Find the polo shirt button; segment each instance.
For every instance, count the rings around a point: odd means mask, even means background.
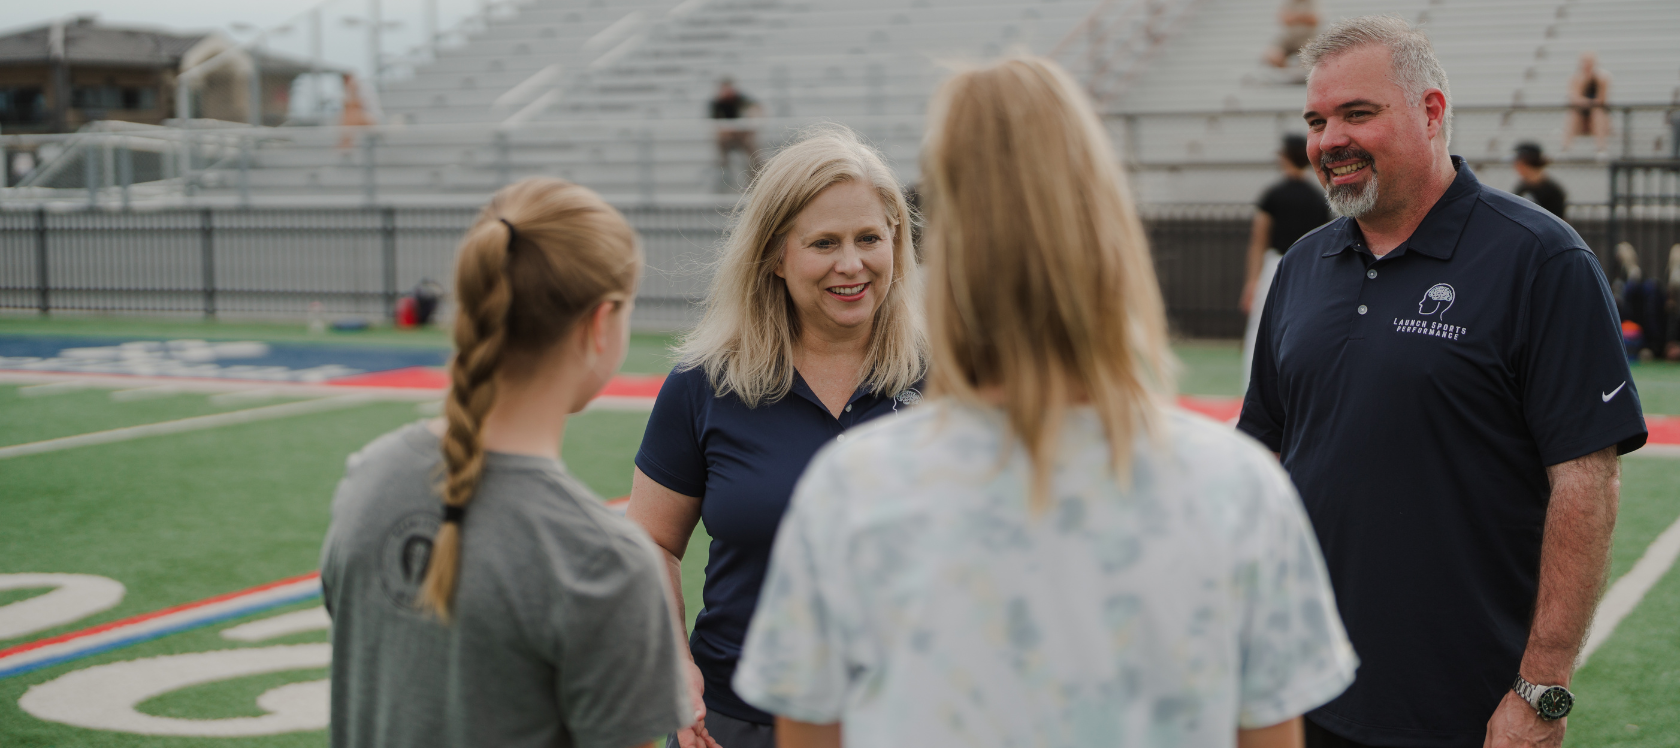
[[[853,408],[852,409],[852,404],[848,404],[844,407],[845,412],[851,412]]]
[[[1372,269],[1366,273],[1368,278],[1372,279],[1376,278],[1378,274],[1376,270]]]
[[[1368,311],[1367,305],[1360,305],[1358,308],[1358,314],[1365,315]]]
[[[846,440],[847,436],[843,433],[836,436],[836,441],[842,442]]]

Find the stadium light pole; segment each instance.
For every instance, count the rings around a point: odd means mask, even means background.
[[[321,5],[317,4],[310,11],[310,66],[311,98],[318,124],[320,119],[324,114],[324,107],[321,74],[323,50],[323,35]]]
[[[435,60],[437,56],[438,40],[438,0],[426,0],[424,8],[425,12],[425,22],[426,46],[430,57]]]
[[[369,21],[368,28],[369,60],[369,80],[371,89],[377,93],[381,88],[382,60],[381,39],[383,26],[381,0],[369,0]]]

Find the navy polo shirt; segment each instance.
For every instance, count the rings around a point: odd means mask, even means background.
[[[635,464],[645,475],[674,492],[700,498],[702,518],[711,538],[701,609],[690,639],[691,652],[705,679],[704,699],[708,710],[751,722],[771,725],[774,717],[742,701],[733,691],[732,678],[766,572],[774,537],[796,483],[816,451],[854,425],[894,412],[921,398],[917,389],[879,395],[861,387],[837,419],[796,372],[791,392],[779,400],[749,408],[734,394],[718,397],[703,368],[674,372],[664,383],[657,398]]]
[[[1546,468],[1615,445],[1621,454],[1644,445],[1646,429],[1621,342],[1615,306],[1598,260],[1569,225],[1526,201],[1482,184],[1456,156],[1457,177],[1409,239],[1379,260],[1365,247],[1357,222],[1343,217],[1302,238],[1281,262],[1262,315],[1240,429],[1277,451],[1299,490],[1325,556],[1342,618],[1362,664],[1354,684],[1338,698],[1308,715],[1322,727],[1359,742],[1392,746],[1481,746],[1486,723],[1518,672],[1536,599],[1542,532],[1550,494]]]

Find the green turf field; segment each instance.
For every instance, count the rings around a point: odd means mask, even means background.
[[[0,642],[1,648],[313,571],[345,456],[377,435],[422,416],[414,403],[383,402],[278,419],[0,459],[0,549],[0,573],[75,572],[112,577],[127,586],[126,598],[114,608],[51,630]],[[1673,622],[1680,616],[1680,570],[1670,570],[1577,676],[1578,709],[1570,724],[1570,745],[1680,746],[1680,645]],[[0,680],[0,746],[322,746],[326,737],[319,731],[246,738],[180,738],[91,730],[38,720],[17,706],[27,688],[88,667],[163,655],[327,641],[324,630],[248,644],[226,640],[218,632],[244,620],[234,620]],[[184,394],[143,400],[114,400],[105,389],[22,395],[18,386],[0,384],[0,446],[278,403],[214,403],[205,395]],[[1680,517],[1680,459],[1630,458],[1624,461],[1622,508],[1614,545],[1613,578],[1627,573],[1656,535]],[[606,498],[628,493],[633,455],[647,421],[644,412],[590,411],[569,422],[563,457],[572,471]],[[286,340],[315,339],[295,326],[103,319],[39,320],[0,316],[0,333],[175,338]],[[240,678],[166,693],[137,705],[142,714],[205,720],[260,716],[256,696],[278,686],[325,677],[319,668]],[[1237,386],[1235,345],[1191,342],[1177,348],[1185,366],[1181,389],[1193,394],[1234,395]],[[1635,370],[1649,412],[1680,413],[1680,367],[1648,363]],[[698,531],[683,565],[690,623],[697,610],[707,537]],[[638,335],[627,371],[664,372],[666,337]],[[368,343],[442,346],[441,333],[367,332]],[[0,591],[0,605],[27,599],[39,590]],[[251,616],[249,621],[316,604],[306,603]]]

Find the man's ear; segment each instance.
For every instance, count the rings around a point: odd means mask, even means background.
[[[1422,101],[1425,110],[1427,125],[1430,129],[1431,138],[1440,133],[1445,124],[1445,114],[1447,110],[1447,104],[1445,94],[1439,89],[1429,89],[1423,94]]]

